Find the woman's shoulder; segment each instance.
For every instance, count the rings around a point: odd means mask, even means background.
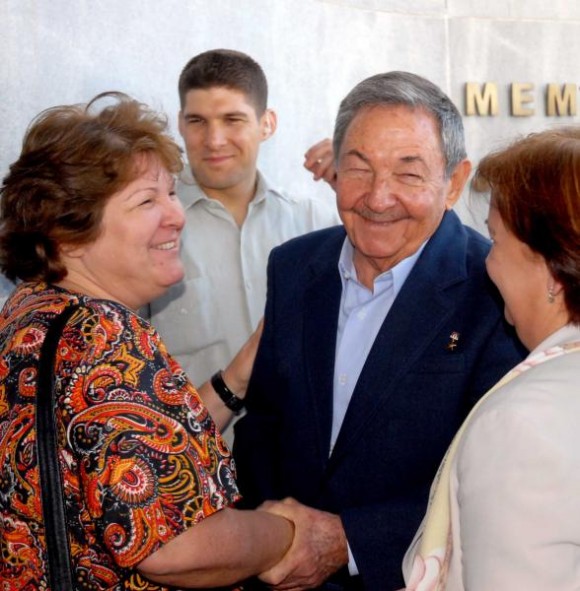
[[[559,448],[569,446],[571,441],[576,441],[580,446],[580,431],[577,427],[577,418],[580,414],[580,392],[578,388],[580,381],[580,351],[573,351],[532,367],[492,393],[473,413],[466,428],[461,445],[462,449],[474,443],[480,444],[489,452],[491,448],[510,448],[515,440],[522,441],[530,439],[547,442]]]
[[[87,319],[103,319],[131,328],[138,328],[147,330],[151,329],[151,324],[134,311],[119,303],[112,300],[101,299],[85,296],[80,296],[69,303],[79,308],[79,317]]]
[[[0,321],[0,329],[4,342],[19,342],[23,340],[40,345],[45,334],[56,317],[72,306],[76,309],[68,321],[65,337],[79,354],[83,350],[87,355],[92,351],[101,354],[107,350],[111,350],[122,343],[132,341],[145,356],[151,356],[159,346],[159,336],[149,322],[125,306],[112,300],[100,299],[79,294],[41,283],[28,283],[19,285],[4,307]]]
[[[580,382],[580,327],[573,325],[566,325],[548,337],[519,364],[501,380],[496,389],[483,400],[474,415],[481,415],[494,411],[499,407],[506,411],[513,407],[515,409],[533,409],[537,404],[550,403],[563,403],[564,399],[569,398],[571,403],[580,404],[580,393],[576,385]]]
[[[130,345],[134,355],[138,354],[144,358],[152,358],[159,346],[159,335],[148,321],[144,319],[132,310],[119,303],[113,301],[86,297],[83,296],[71,304],[78,307],[71,317],[68,323],[71,330],[89,348],[94,349],[94,354],[98,356],[106,352],[112,353],[122,345]]]
[[[64,311],[66,307],[75,306],[81,308],[85,316],[109,315],[121,318],[141,320],[144,325],[148,324],[135,313],[121,304],[111,300],[95,298],[41,282],[29,282],[19,284],[6,302],[1,314],[4,320],[26,319],[34,317],[41,321],[48,320]]]
[[[563,402],[567,398],[571,398],[570,402],[580,404],[580,392],[577,387],[580,382],[580,348],[575,348],[553,357],[547,356],[543,363],[535,364],[531,361],[525,360],[523,364],[530,363],[530,366],[492,394],[486,403],[482,404],[481,413],[499,406],[506,409],[513,405],[517,407],[532,407],[536,404],[547,401],[554,404]],[[562,347],[566,351],[566,344]]]

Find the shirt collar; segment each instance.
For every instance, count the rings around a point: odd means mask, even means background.
[[[410,256],[401,261],[392,268],[376,277],[374,281],[374,285],[383,282],[392,282],[393,285],[394,297],[396,297],[421,254],[428,241],[427,240]],[[356,271],[353,260],[354,252],[354,248],[347,235],[343,244],[338,262],[338,266],[342,284],[344,290],[347,280],[353,280],[362,286],[358,280]]]
[[[187,209],[196,203],[202,200],[211,200],[200,187],[194,177],[188,165],[186,164],[179,176],[178,183],[178,194],[184,209]],[[257,186],[256,193],[252,202],[258,203],[264,200],[269,192],[275,192],[279,194],[270,184],[262,173],[257,170]]]

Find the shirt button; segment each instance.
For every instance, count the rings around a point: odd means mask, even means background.
[[[363,320],[366,318],[367,313],[366,309],[361,309],[357,314],[358,319]]]
[[[347,374],[343,374],[345,373],[341,374],[340,373],[339,380],[340,385],[346,385],[348,378]]]

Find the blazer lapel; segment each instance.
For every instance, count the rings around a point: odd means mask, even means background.
[[[345,235],[343,230],[328,246],[326,253],[311,264],[311,278],[305,292],[304,351],[304,365],[306,369],[306,377],[323,460],[325,463],[329,454],[332,422],[333,394],[333,381],[338,317],[342,287],[338,267],[338,259]]]

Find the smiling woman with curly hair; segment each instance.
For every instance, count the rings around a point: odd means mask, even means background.
[[[5,590],[59,589],[50,577],[48,557],[53,549],[61,555],[69,546],[74,589],[163,589],[170,585],[193,588],[229,585],[270,568],[282,557],[292,541],[293,527],[286,519],[263,512],[232,509],[238,495],[232,458],[203,402],[179,365],[172,359],[157,333],[136,311],[184,276],[178,250],[185,217],[174,191],[174,173],[181,169],[180,150],[167,133],[165,118],[120,93],[109,93],[83,105],[55,107],[42,113],[28,129],[20,157],[12,166],[1,187],[0,222],[0,268],[9,278],[21,280],[0,314],[0,587]],[[60,541],[48,536],[55,506],[47,506],[44,458],[37,449],[40,403],[48,394],[39,383],[40,368],[46,361],[49,328],[72,306],[73,311],[53,345],[56,442],[68,536]]]

